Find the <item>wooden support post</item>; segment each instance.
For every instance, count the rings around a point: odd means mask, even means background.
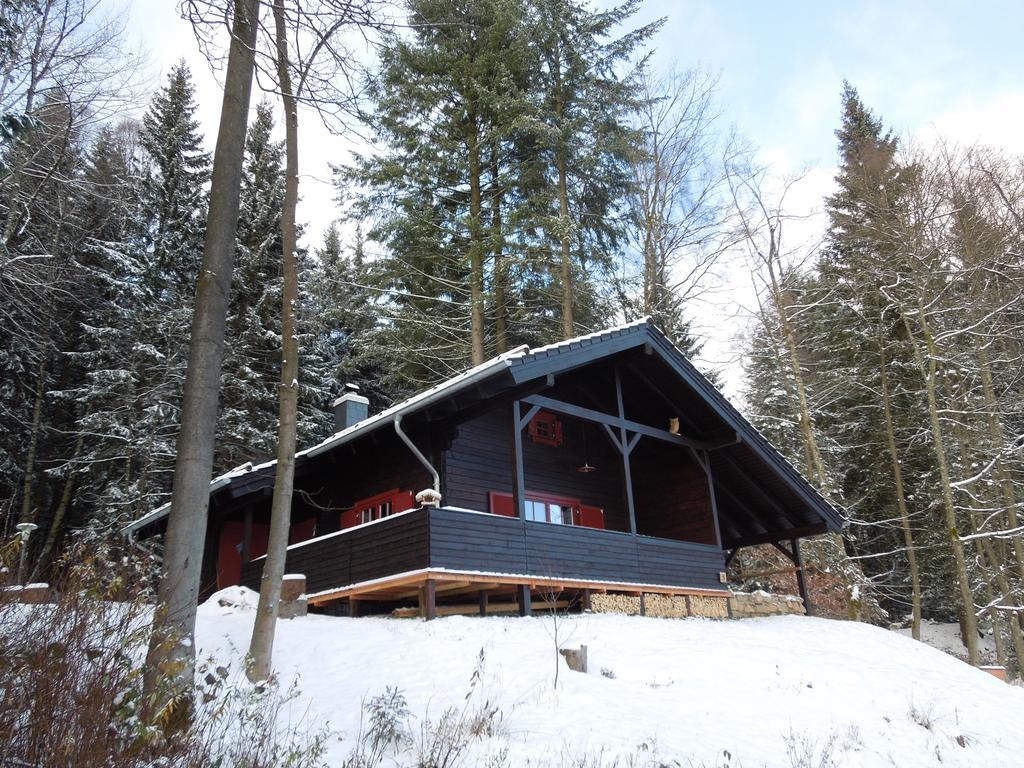
[[[803,599],[806,615],[812,615],[812,608],[806,585],[804,571],[800,549],[800,543],[799,539],[792,539],[791,544],[793,555],[793,561],[797,568],[796,574],[797,584],[800,596]]]
[[[424,619],[428,621],[433,620],[436,616],[436,581],[433,579],[427,579],[421,593],[421,601],[420,612]]]
[[[583,589],[581,597],[582,604],[582,608],[584,611],[588,611],[592,610],[591,597],[591,589]]]
[[[702,451],[703,467],[706,475],[713,518],[716,543],[721,550],[722,545],[722,541],[718,509],[713,477],[710,454],[705,450]]]
[[[241,563],[245,564],[251,561],[251,548],[253,521],[253,514],[251,506],[246,509],[244,516],[242,549],[241,552]]]
[[[625,426],[620,426],[620,439],[622,450],[625,498],[631,534],[636,535],[637,531],[631,473],[630,455],[631,450]],[[621,384],[621,378],[619,369],[616,365],[615,372],[615,383],[618,414],[620,419],[625,419],[624,403]]]
[[[349,617],[354,618],[360,616],[359,605],[359,601],[351,597],[348,600],[348,613]]]
[[[519,616],[532,616],[532,611],[531,593],[528,585],[517,585],[516,594],[519,611]]]
[[[521,402],[517,400],[512,403],[513,441],[513,468],[514,472],[513,483],[513,502],[519,518],[525,520],[526,507],[525,502],[525,479],[523,457],[522,434]]]
[[[646,603],[645,594],[641,591],[640,596],[640,616],[646,616]]]
[[[489,596],[487,590],[481,590],[479,594],[479,612],[480,616],[486,616],[488,608]]]

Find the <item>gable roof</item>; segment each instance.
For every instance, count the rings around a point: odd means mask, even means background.
[[[802,514],[790,515],[773,503],[774,509],[791,523],[786,529],[807,536],[809,532],[838,531],[843,525],[842,516],[696,368],[650,319],[646,318],[567,340],[535,348],[523,345],[467,370],[363,420],[296,454],[297,465],[391,424],[399,417],[411,416],[463,392],[477,389],[486,384],[507,390],[551,374],[559,374],[641,346],[667,364],[676,376],[703,401],[737,438],[737,446],[723,451],[755,456],[758,463],[798,501]],[[272,480],[276,462],[270,461],[257,465],[245,464],[213,479],[210,488],[211,494],[234,485],[247,483],[257,478]],[[124,527],[123,532],[132,533],[162,519],[169,513],[169,502]],[[750,538],[751,532],[748,527],[732,537],[736,542]],[[740,508],[747,506],[722,486]],[[729,501],[724,501],[718,505],[729,508]],[[740,510],[738,514],[750,515],[749,511]],[[734,458],[726,461],[735,467]],[[716,476],[716,489],[721,483]]]

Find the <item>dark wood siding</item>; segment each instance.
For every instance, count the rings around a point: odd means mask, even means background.
[[[354,528],[288,549],[285,572],[305,574],[308,592],[312,593],[429,567],[463,571],[710,589],[721,589],[717,574],[723,569],[723,553],[715,547],[600,530],[522,521],[504,517],[444,509],[419,510],[366,526]],[[242,584],[258,590],[264,559],[243,566]]]
[[[522,573],[527,563],[524,529],[525,523],[517,518],[511,518],[495,515],[482,515],[443,509],[433,510],[431,517],[430,538],[431,566],[467,570],[510,573]]]
[[[632,458],[637,532],[649,536],[711,544],[716,544],[714,524],[706,475],[684,449],[642,440]]]
[[[495,516],[441,509],[432,511],[430,529],[430,563],[432,567],[525,575],[559,577],[586,580],[653,584],[706,589],[722,589],[717,575],[724,569],[724,555],[716,546],[631,535],[626,533],[522,521]]]
[[[351,529],[289,548],[286,560],[285,573],[303,573],[307,580],[307,591],[311,593],[428,567],[429,559],[428,541],[429,515],[427,510],[418,510],[372,524]],[[264,560],[262,558],[242,566],[242,584],[258,591]]]
[[[606,529],[628,530],[624,507],[621,460],[600,426],[586,423],[586,446],[581,431],[585,424],[577,419],[563,418],[564,443],[558,447],[536,444],[524,433],[523,445],[526,490],[579,499],[583,505],[604,508]],[[512,492],[512,448],[511,405],[504,404],[487,413],[460,425],[445,458],[445,504],[452,506],[489,512],[488,491]],[[597,467],[597,471],[585,474],[576,471],[586,461]]]

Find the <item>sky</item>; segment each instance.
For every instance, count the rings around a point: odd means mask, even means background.
[[[668,17],[654,42],[653,68],[704,66],[720,75],[717,97],[722,131],[735,130],[757,147],[759,160],[780,176],[800,172],[806,174],[791,198],[796,212],[819,210],[822,197],[830,191],[836,164],[835,130],[839,119],[839,95],[844,77],[851,81],[864,99],[901,137],[927,143],[940,136],[961,143],[986,143],[1024,154],[1024,48],[1019,41],[1024,26],[1024,3],[1017,1],[953,2],[909,0],[898,2],[856,2],[721,0],[646,0],[636,16],[637,24]],[[212,148],[221,100],[218,82],[199,52],[188,24],[179,18],[172,0],[104,0],[110,9],[127,12],[129,35],[148,52],[155,85],[178,59],[184,58],[195,74],[200,119]],[[745,326],[744,312],[753,305],[753,289],[741,259],[722,264],[711,301],[694,309],[694,330],[706,341],[703,364],[724,370],[726,390],[738,395],[742,373],[739,367],[737,336]],[[307,244],[313,246],[337,214],[328,163],[345,161],[354,142],[329,134],[310,116],[300,121],[300,219],[306,224]]]

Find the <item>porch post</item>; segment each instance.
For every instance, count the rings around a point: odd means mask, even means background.
[[[631,451],[625,426],[621,426],[620,431],[621,450],[623,461],[623,469],[626,503],[631,535],[636,535],[636,524],[631,472],[630,455]],[[615,367],[615,381],[618,415],[620,419],[625,419],[624,405],[619,367]]]
[[[436,581],[433,579],[427,579],[420,593],[420,602],[421,600],[420,612],[424,619],[428,621],[433,620],[436,616]]]
[[[703,457],[703,466],[707,481],[711,508],[717,545],[721,550],[722,546],[722,541],[716,495],[714,486],[714,482],[709,451],[702,451]]]
[[[516,587],[519,616],[532,616],[532,611],[531,593],[529,585],[519,585]]]
[[[523,459],[521,405],[519,400],[514,400],[512,409],[514,466],[513,489],[513,502],[519,518],[525,521],[525,483]]]
[[[797,569],[796,574],[798,589],[800,596],[803,600],[805,609],[807,615],[812,615],[812,608],[806,586],[799,539],[794,539],[790,541],[793,554],[793,561]]]
[[[487,590],[481,590],[479,594],[479,616],[487,616],[489,597]]]

